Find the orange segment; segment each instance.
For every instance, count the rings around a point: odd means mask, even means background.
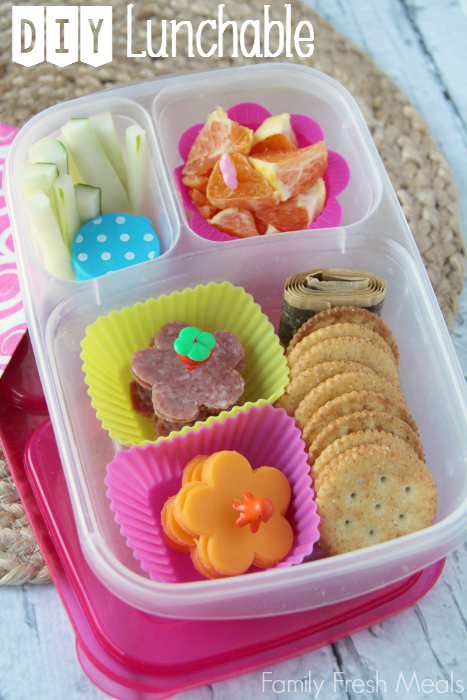
[[[198,135],[191,149],[186,163],[183,169],[183,175],[202,175],[213,167],[221,155],[228,152],[249,154],[253,138],[253,131],[246,127],[241,126],[237,122],[230,120],[225,111],[220,108],[208,116],[206,123]]]
[[[260,235],[263,235],[280,232],[277,228],[272,225],[267,223],[256,216],[255,217],[255,224],[258,231]]]
[[[322,141],[313,145],[285,153],[264,153],[248,159],[256,171],[265,177],[269,184],[278,192],[280,201],[286,201],[292,197],[310,188],[318,179],[323,177],[326,172],[328,163],[326,144]]]
[[[265,207],[256,212],[256,216],[264,222],[263,226],[268,224],[280,231],[285,231],[302,230],[309,227],[312,222],[314,222],[323,210],[326,196],[326,190],[324,182],[321,177],[313,186],[306,191],[287,200],[274,207]]]
[[[183,184],[190,189],[195,189],[205,193],[207,186],[209,178],[206,176],[193,175],[183,176],[182,180]]]
[[[206,219],[211,218],[217,212],[217,208],[211,204],[204,193],[199,190],[195,189],[190,191],[190,195],[198,210],[201,215]]]
[[[290,114],[287,113],[266,119],[254,133],[252,147],[250,151],[250,155],[272,151],[285,152],[297,149],[299,146],[297,138],[291,125]]]
[[[228,153],[237,171],[238,186],[234,191],[226,185],[218,162],[215,166],[209,180],[206,195],[211,204],[219,209],[232,208],[255,210],[261,206],[272,206],[278,203],[278,197],[266,179],[252,167],[245,156],[237,153]]]
[[[250,155],[254,155],[262,153],[273,152],[288,152],[296,149],[284,134],[276,134],[261,141],[253,147],[250,152]]]
[[[259,235],[253,215],[247,209],[227,208],[217,213],[213,218],[209,219],[209,223],[225,233],[240,238],[250,237]]]

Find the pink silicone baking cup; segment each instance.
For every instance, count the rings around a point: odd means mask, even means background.
[[[337,197],[347,186],[350,178],[350,169],[342,155],[328,149],[328,167],[324,180],[326,187],[326,199],[325,206],[320,216],[310,225],[308,229],[317,229],[337,227],[341,223],[343,212]],[[215,241],[234,241],[239,239],[221,231],[215,227],[211,226],[199,213],[189,194],[189,189],[182,182],[182,171],[188,157],[191,148],[197,136],[204,124],[197,124],[186,130],[182,135],[179,141],[179,152],[184,164],[174,169],[174,175],[184,206],[192,212],[190,224],[193,231],[203,238]],[[265,119],[272,116],[270,112],[260,105],[255,103],[240,103],[227,110],[229,118],[253,130],[257,129]],[[304,115],[296,114],[291,114],[291,123],[301,148],[305,147],[324,140],[324,133],[318,122]]]
[[[292,490],[291,502],[286,516],[293,528],[294,536],[292,548],[286,558],[276,566],[283,567],[299,564],[312,553],[314,545],[319,538],[319,518],[312,488],[304,443],[293,419],[282,409],[277,409],[268,404],[260,407],[254,407],[218,422],[156,444],[150,443],[143,447],[135,446],[128,451],[120,451],[108,466],[105,482],[108,487],[107,494],[121,532],[143,569],[153,579],[161,582],[176,583],[205,580],[195,569],[189,555],[173,550],[163,539],[160,515],[165,501],[180,490],[183,469],[190,460],[200,454],[209,455],[222,450],[234,450],[247,457],[253,469],[263,466],[272,466],[282,471],[288,479]],[[261,571],[253,566],[248,573]]]

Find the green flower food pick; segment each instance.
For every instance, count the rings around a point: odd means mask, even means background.
[[[212,355],[216,342],[213,335],[194,327],[186,327],[181,330],[179,335],[174,344],[175,351],[180,360],[186,364],[189,370],[195,369],[199,365],[203,364],[209,360]]]

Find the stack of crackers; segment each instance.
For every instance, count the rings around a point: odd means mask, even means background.
[[[333,307],[313,316],[297,332],[286,349],[291,381],[277,405],[295,418],[307,447],[320,517],[321,546],[330,554],[344,553],[399,537],[430,526],[437,509],[437,496],[434,480],[425,463],[425,457],[417,426],[399,389],[399,353],[395,339],[389,327],[376,315],[364,309],[355,307]]]

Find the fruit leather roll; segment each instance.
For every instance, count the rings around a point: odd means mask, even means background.
[[[350,270],[334,268],[326,268],[297,273],[288,278],[285,284],[283,302],[279,330],[279,337],[285,348],[296,332],[309,318],[326,309],[339,306],[351,306],[363,308],[380,316],[384,301],[386,290],[386,282],[375,275],[359,270]]]

